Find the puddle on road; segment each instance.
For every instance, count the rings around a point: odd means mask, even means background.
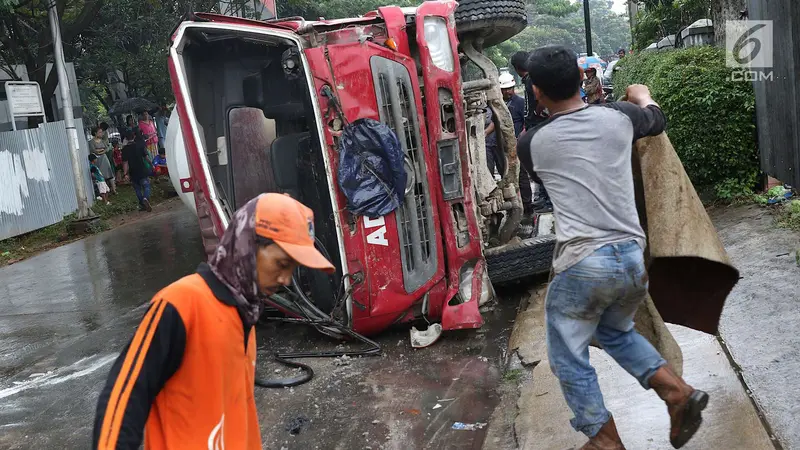
[[[187,210],[182,209],[163,214],[148,221],[126,226],[48,251],[32,258],[0,269],[0,385],[47,359],[46,367],[36,367],[37,371],[70,364],[83,357],[103,351],[110,345],[120,346],[131,337],[132,328],[143,312],[132,311],[149,300],[159,290],[181,277],[193,271],[204,258],[200,236],[195,216]],[[127,333],[114,332],[113,328],[131,330]]]
[[[506,361],[507,346],[520,295],[510,295],[485,316],[486,322],[482,330],[447,332],[429,349],[411,349],[407,329],[388,331],[377,338],[384,352],[378,357],[355,358],[347,365],[339,365],[332,359],[305,360],[315,371],[315,377],[310,383],[290,389],[255,389],[265,448],[308,449],[420,449],[424,448],[451,449],[480,448],[488,430],[478,425],[475,430],[453,430],[453,423],[486,424],[501,398],[498,391]],[[330,350],[338,344],[300,325],[269,324],[258,329],[259,354],[258,375],[270,378],[287,377],[291,372],[270,361],[269,355],[276,350]],[[292,435],[285,430],[287,425],[299,417],[311,419],[298,435]]]

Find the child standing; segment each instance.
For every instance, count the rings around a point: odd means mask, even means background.
[[[94,181],[101,198],[108,205],[112,205],[108,199],[108,194],[110,190],[99,168],[94,164],[98,161],[98,156],[94,154],[89,154],[88,157],[90,164],[90,172]]]
[[[118,139],[114,138],[112,141],[113,148],[112,153],[113,164],[116,170],[116,180],[123,181],[123,167],[122,152],[119,141]]]

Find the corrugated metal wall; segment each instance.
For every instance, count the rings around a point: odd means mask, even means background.
[[[776,178],[795,187],[800,187],[800,87],[797,83],[796,75],[800,69],[800,4],[795,0],[749,0],[749,19],[754,20],[774,20],[774,32],[773,43],[774,57],[773,80],[758,81],[754,82],[761,163],[762,170]]]
[[[13,131],[0,133],[0,240],[38,229],[61,221],[63,217],[77,210],[77,203],[64,121],[39,125],[37,129]],[[93,187],[88,171],[88,160],[82,161],[83,177],[90,203],[93,203]],[[82,133],[79,133],[82,160],[88,155],[88,145],[83,139]],[[81,120],[76,120],[76,128],[82,131],[83,125]]]

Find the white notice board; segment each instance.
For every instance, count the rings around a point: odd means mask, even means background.
[[[5,84],[5,90],[8,101],[9,115],[16,130],[15,119],[17,117],[45,116],[45,112],[40,90],[39,84],[35,82],[7,81]]]

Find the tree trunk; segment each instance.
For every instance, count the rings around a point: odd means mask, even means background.
[[[715,45],[719,47],[725,47],[725,26],[726,20],[739,20],[741,16],[741,12],[747,9],[746,0],[712,0],[712,6],[711,10],[714,29]]]

